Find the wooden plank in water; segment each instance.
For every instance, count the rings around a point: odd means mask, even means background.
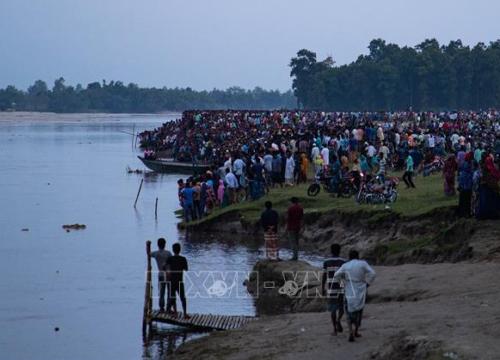
[[[247,318],[244,316],[242,316],[239,320],[239,327],[242,327],[246,325],[247,323]]]
[[[226,316],[223,323],[223,327],[226,331],[228,328],[230,320],[230,317],[228,316]]]
[[[225,330],[224,324],[225,324],[227,318],[225,317],[227,316],[222,315],[220,320],[219,323],[219,329],[221,330]]]
[[[213,327],[214,329],[218,329],[219,317],[219,315],[214,315]]]
[[[199,326],[204,327],[206,322],[208,318],[208,315],[204,314],[205,315],[202,315],[200,320],[198,324]]]
[[[229,316],[228,319],[227,328],[228,330],[232,328],[234,320],[235,319],[231,316]]]
[[[222,314],[221,319],[219,323],[219,328],[222,330],[226,330],[227,316]]]
[[[239,319],[240,317],[238,316],[234,316],[231,320],[231,329],[236,329],[240,326],[238,326]]]
[[[168,323],[180,326],[202,329],[227,330],[240,328],[255,319],[247,316],[231,315],[201,314],[192,314],[189,319],[184,319],[184,314],[180,312],[176,314],[161,313],[157,310],[151,312],[153,322],[154,321]]]
[[[225,330],[225,328],[224,324],[226,321],[226,317],[225,315],[221,315],[219,323],[219,329],[224,330]]]
[[[242,325],[242,317],[240,316],[238,316],[235,322],[235,328],[237,329],[241,327]]]
[[[214,315],[213,328],[215,329],[219,329],[220,327],[220,322],[221,316],[219,315]]]
[[[197,322],[200,316],[199,314],[195,314],[191,317],[190,322],[193,324],[197,324]]]
[[[247,320],[246,316],[240,316],[240,318],[238,320],[238,328],[245,326],[247,322]]]
[[[206,327],[210,327],[210,324],[212,319],[212,315],[210,314],[208,314],[206,319],[204,323],[205,328]]]
[[[235,328],[235,324],[237,320],[237,317],[235,316],[231,316],[230,319],[228,326],[228,329],[233,329]]]
[[[210,320],[208,325],[209,327],[214,328],[215,326],[216,321],[217,317],[216,315],[210,315]]]

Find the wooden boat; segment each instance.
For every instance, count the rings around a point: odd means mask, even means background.
[[[160,159],[152,160],[143,158],[145,157],[138,156],[145,166],[151,170],[160,173],[167,173],[194,174],[198,174],[206,172],[210,168],[209,165],[194,164],[190,163],[182,162],[177,162],[173,160],[169,159]]]

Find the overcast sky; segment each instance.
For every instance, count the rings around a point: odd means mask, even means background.
[[[36,79],[42,79],[52,85],[54,79],[62,75],[69,84],[86,84],[96,80],[111,79],[137,83],[142,86],[190,87],[197,89],[225,88],[235,85],[247,88],[260,87],[285,90],[291,87],[288,64],[291,57],[303,47],[316,52],[321,59],[330,54],[338,64],[352,62],[359,54],[366,53],[370,39],[379,37],[398,44],[415,46],[426,38],[435,37],[442,43],[461,38],[466,45],[500,39],[500,1],[490,0],[227,0],[0,0],[0,88],[10,84],[25,88]]]

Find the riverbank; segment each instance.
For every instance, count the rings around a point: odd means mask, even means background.
[[[40,112],[33,112],[15,111],[17,112],[0,111],[0,122],[10,122],[33,121],[58,122],[72,122],[95,121],[110,121],[122,119],[126,120],[131,119],[138,120],[147,119],[153,117],[160,117],[177,116],[181,114],[177,112],[147,113],[130,114],[128,113],[64,113]]]
[[[185,229],[194,234],[201,234],[205,237],[215,237],[222,240],[226,238],[234,241],[255,243],[256,239],[263,239],[259,218],[266,200],[272,201],[275,209],[280,213],[281,219],[280,239],[282,248],[288,246],[285,233],[285,214],[292,196],[298,197],[305,210],[304,229],[301,238],[300,250],[323,255],[328,253],[329,246],[334,242],[339,243],[347,248],[355,247],[362,251],[362,256],[374,264],[383,265],[392,265],[408,263],[434,263],[446,261],[454,262],[471,259],[486,260],[500,255],[500,248],[496,241],[500,236],[499,221],[485,221],[479,222],[474,219],[460,219],[456,217],[455,211],[458,198],[444,196],[442,178],[439,174],[427,177],[418,176],[416,181],[417,189],[406,189],[404,184],[400,185],[398,200],[390,206],[382,205],[357,205],[353,199],[336,198],[323,191],[316,197],[307,197],[305,184],[291,188],[273,188],[268,195],[257,201],[240,203],[217,210],[201,220],[188,223],[180,223],[179,227]]]
[[[328,312],[303,312],[272,316],[263,316],[257,321],[239,330],[215,333],[207,337],[190,342],[180,347],[174,355],[173,359],[301,359],[305,357],[317,359],[396,359],[400,360],[447,359],[497,359],[500,348],[497,340],[500,335],[500,307],[498,300],[500,289],[492,285],[497,283],[496,275],[500,270],[500,262],[465,263],[456,264],[439,264],[427,265],[411,264],[387,267],[375,267],[377,278],[369,290],[369,302],[366,308],[362,328],[363,337],[349,344],[345,333],[335,337],[331,335],[331,324]],[[298,262],[294,271],[310,269],[308,265]]]
[[[500,333],[500,307],[497,302],[500,291],[495,286],[496,272],[500,270],[500,222],[457,218],[455,212],[457,197],[445,197],[442,188],[442,176],[436,175],[427,178],[417,177],[417,189],[409,190],[400,185],[398,201],[389,209],[382,205],[357,205],[353,199],[337,199],[323,192],[316,198],[306,197],[306,186],[273,190],[264,198],[255,202],[246,202],[221,209],[200,221],[180,225],[192,233],[244,243],[263,239],[258,220],[265,201],[271,200],[281,216],[282,225],[291,195],[299,197],[305,209],[305,228],[302,236],[301,249],[327,257],[331,242],[341,243],[344,257],[351,247],[360,250],[363,257],[373,264],[378,274],[376,282],[370,289],[362,330],[364,336],[355,344],[348,344],[346,334],[332,337],[329,315],[325,310],[324,299],[314,295],[319,293],[319,274],[304,281],[304,273],[320,274],[320,269],[304,262],[258,262],[246,285],[254,297],[259,320],[240,330],[212,334],[207,338],[196,340],[180,347],[175,354],[174,359],[301,359],[305,356],[317,359],[442,359],[496,359],[500,349],[496,340]],[[278,291],[289,279],[283,274],[290,274],[297,283],[301,295],[292,298]],[[271,282],[276,285],[271,289],[264,287],[264,282]]]
[[[360,210],[381,213],[392,213],[409,217],[421,215],[438,208],[453,206],[457,205],[458,197],[446,197],[443,192],[443,181],[441,175],[434,175],[426,177],[420,176],[415,178],[416,189],[409,189],[401,182],[398,188],[398,200],[389,206],[384,205],[356,204],[353,198],[336,198],[322,189],[318,196],[314,197],[307,196],[307,188],[310,184],[302,184],[294,187],[272,188],[266,196],[256,201],[241,202],[221,209],[217,209],[208,216],[200,220],[187,223],[180,223],[181,228],[196,230],[210,230],[210,225],[219,222],[224,222],[228,217],[232,217],[236,214],[244,226],[253,226],[257,225],[260,215],[264,208],[264,203],[269,200],[273,202],[273,206],[282,216],[284,220],[284,214],[289,205],[291,196],[298,197],[305,210],[305,214],[323,214],[330,211],[336,211],[353,214]],[[221,232],[227,231],[225,227],[218,227]],[[394,175],[402,175],[398,173]]]

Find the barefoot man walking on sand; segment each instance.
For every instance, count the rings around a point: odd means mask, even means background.
[[[346,306],[350,331],[349,338],[349,342],[353,342],[355,337],[360,337],[359,330],[362,312],[365,305],[367,286],[371,284],[374,280],[376,275],[374,270],[369,266],[367,262],[363,260],[359,260],[359,253],[355,250],[351,250],[349,254],[349,261],[343,265],[334,273],[334,280],[338,281],[342,280],[344,283]]]
[[[333,335],[336,336],[338,332],[342,332],[341,319],[344,313],[344,290],[341,286],[341,282],[334,279],[335,272],[347,261],[339,256],[341,248],[339,244],[331,244],[331,257],[325,261],[323,265],[322,286],[322,291],[323,297],[326,293],[328,304],[328,309],[331,313],[331,317],[333,328]]]

